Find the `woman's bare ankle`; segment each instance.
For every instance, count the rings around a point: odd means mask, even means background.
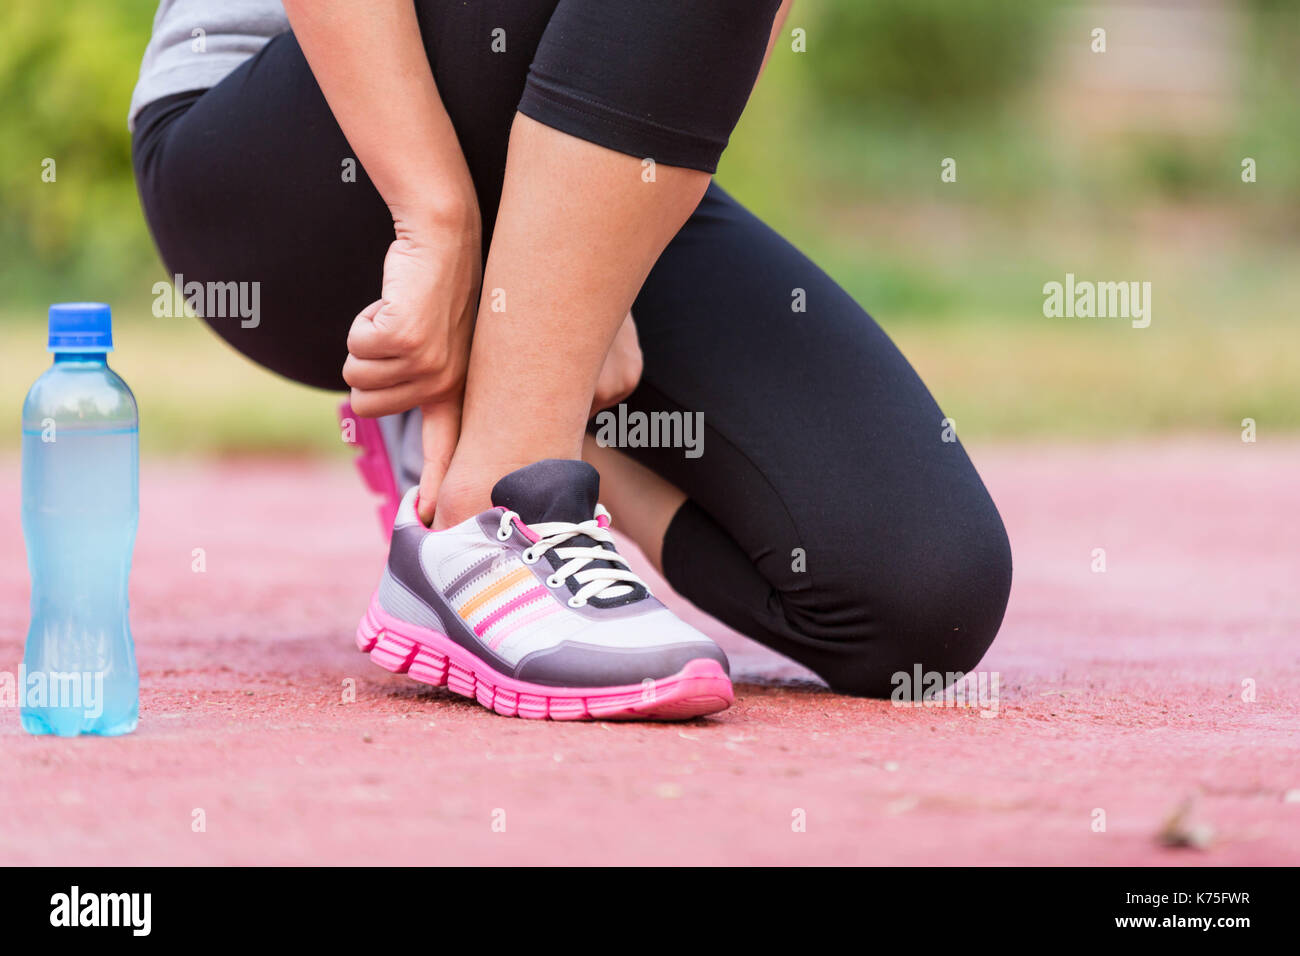
[[[473,467],[458,464],[455,458],[439,489],[435,516],[431,526],[435,530],[442,530],[460,523],[490,508],[491,504],[490,496],[491,488],[504,472],[493,473],[487,467]]]
[[[506,456],[481,457],[457,452],[440,488],[436,512],[432,528],[437,531],[452,526],[492,508],[491,492],[496,483],[507,474],[546,458],[561,457],[573,457],[535,452],[516,453]]]

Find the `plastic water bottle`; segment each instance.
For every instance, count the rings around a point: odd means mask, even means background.
[[[106,354],[112,347],[110,307],[99,303],[68,303],[49,307],[49,348],[54,354],[53,365],[31,387],[23,407],[22,472],[22,518],[32,585],[30,626],[18,692],[22,727],[32,734],[125,734],[135,729],[138,719],[138,676],[128,618],[128,580],[138,519],[138,415],[135,399],[125,382],[107,365]]]

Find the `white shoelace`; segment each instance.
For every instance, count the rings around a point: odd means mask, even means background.
[[[609,561],[627,565],[626,559],[616,551],[590,546],[562,546],[574,536],[585,535],[598,542],[613,543],[613,536],[608,527],[600,524],[600,517],[609,518],[608,510],[598,504],[593,518],[579,523],[563,522],[545,522],[527,525],[539,539],[524,550],[522,558],[526,564],[534,564],[551,549],[564,562],[545,580],[549,588],[563,588],[571,577],[581,587],[567,600],[570,607],[583,607],[591,598],[616,598],[631,592],[634,585],[648,588],[640,577],[625,567],[586,567],[593,561]],[[497,538],[503,541],[509,538],[518,513],[508,510],[502,513]]]

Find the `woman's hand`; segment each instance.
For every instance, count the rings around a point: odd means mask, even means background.
[[[481,281],[480,227],[476,208],[471,216],[413,230],[397,222],[397,236],[385,256],[381,296],[355,317],[347,341],[349,355],[343,369],[354,411],[367,418],[421,408],[425,464],[421,483],[420,512],[426,523],[432,519],[439,485],[454,452],[459,435],[462,396]]]
[[[629,396],[639,383],[643,369],[643,356],[640,348],[633,316],[629,313],[618,330],[600,371],[590,413],[591,417],[603,409],[616,405]]]
[[[348,357],[343,368],[344,379],[352,389],[351,400],[355,412],[366,417],[379,417],[455,397],[462,390],[472,329],[477,309],[481,272],[478,228],[443,229],[414,232],[401,226],[384,259],[381,297],[356,315],[347,338]]]

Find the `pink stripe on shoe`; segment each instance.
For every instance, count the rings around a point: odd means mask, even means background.
[[[547,596],[547,590],[539,585],[508,602],[486,616],[474,627],[474,633],[481,638],[494,624],[513,611]]]
[[[502,625],[498,632],[489,642],[489,647],[494,650],[511,634],[521,628],[560,610],[559,605],[554,602],[548,602],[540,608],[522,615],[518,620]]]

